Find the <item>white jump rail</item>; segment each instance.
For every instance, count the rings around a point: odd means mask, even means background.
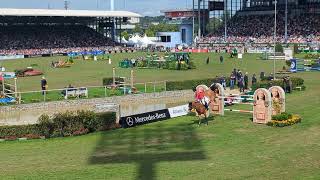
[[[247,113],[251,113],[252,115],[253,111],[248,110],[244,110],[230,109],[224,109],[224,111],[229,111],[236,112]]]
[[[231,102],[225,101],[225,103],[234,104],[238,104],[251,105],[255,105],[253,103],[239,102]]]

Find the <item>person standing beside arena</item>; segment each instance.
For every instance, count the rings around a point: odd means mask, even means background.
[[[223,87],[225,91],[226,89],[226,80],[225,76],[221,76],[220,81],[220,83]]]
[[[248,72],[246,72],[244,76],[244,89],[246,89],[247,91],[248,87],[248,80],[249,82]]]
[[[255,74],[253,74],[252,79],[252,86],[256,84],[257,83],[257,79]]]
[[[230,89],[233,90],[234,88],[236,76],[235,75],[233,71],[230,76]]]
[[[43,76],[41,82],[42,95],[44,95],[46,90],[47,90],[47,86],[48,87],[46,78]]]
[[[223,63],[224,60],[223,56],[220,56],[220,63]]]

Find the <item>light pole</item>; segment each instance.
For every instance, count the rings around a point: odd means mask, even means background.
[[[200,9],[201,3],[200,5],[201,0],[198,0],[198,27],[199,25],[198,30],[198,38],[202,37],[201,36],[201,13]]]
[[[288,35],[288,31],[287,33],[288,29],[288,0],[286,0],[285,3],[285,42],[287,45]]]
[[[194,41],[195,37],[194,39],[195,31],[195,13],[194,8],[195,4],[195,0],[193,0],[192,3],[193,3],[192,8],[192,15],[193,13],[192,18],[192,22],[193,32],[192,36],[193,38],[193,42],[196,43]]]
[[[225,25],[224,32],[224,37],[226,43],[227,35],[227,0],[225,0],[224,7],[224,27]]]
[[[274,15],[275,13],[274,24],[274,50],[273,65],[273,80],[275,80],[275,68],[276,64],[275,60],[276,50],[276,38],[277,22],[277,0],[275,0],[275,11]]]

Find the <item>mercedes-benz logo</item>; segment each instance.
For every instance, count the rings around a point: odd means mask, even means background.
[[[127,117],[126,120],[127,125],[129,126],[133,126],[134,125],[134,121],[132,117]]]

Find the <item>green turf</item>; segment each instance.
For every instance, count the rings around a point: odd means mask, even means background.
[[[137,53],[128,53],[116,54],[112,56],[113,64],[109,65],[106,61],[91,61],[75,60],[75,64],[68,68],[58,68],[54,69],[50,67],[51,61],[56,61],[67,57],[56,57],[36,58],[19,60],[1,61],[0,65],[6,67],[7,71],[12,71],[16,69],[25,68],[32,64],[36,64],[35,68],[44,72],[48,82],[49,89],[61,89],[71,84],[76,87],[83,86],[102,86],[102,78],[107,77],[112,77],[112,67],[118,67],[119,61],[125,58],[135,58],[146,55],[146,53],[139,52]],[[260,55],[250,54],[245,54],[243,60],[241,61],[237,59],[229,59],[227,54],[223,54],[225,61],[222,65],[218,61],[220,55],[211,53],[209,54],[193,54],[191,55],[198,69],[185,71],[149,69],[136,69],[134,74],[135,82],[150,82],[168,80],[200,79],[203,78],[214,77],[217,75],[225,75],[229,76],[233,68],[239,68],[244,72],[248,71],[250,74],[255,73],[258,75],[260,71],[271,72],[273,65],[272,61],[256,60]],[[41,76],[35,77],[24,77],[18,79],[18,90],[21,91],[40,90],[40,84]],[[117,68],[116,76],[126,77],[130,78],[130,69],[125,69]],[[281,61],[282,62],[277,62],[277,69],[281,69],[285,63]],[[206,59],[209,55],[210,61],[209,65],[205,64]]]
[[[277,128],[254,124],[250,121],[250,114],[241,114],[234,112],[226,112],[225,117],[217,117],[210,119],[209,126],[197,127],[197,118],[192,116],[178,118],[129,129],[121,129],[76,137],[51,139],[47,140],[35,140],[23,142],[0,142],[0,179],[149,179],[234,179],[320,179],[320,90],[320,72],[305,72],[294,75],[305,79],[306,91],[296,91],[292,94],[288,94],[286,107],[288,112],[300,114],[303,118],[302,123],[284,128]],[[225,71],[231,71],[235,62],[222,65],[211,62],[210,66],[202,65],[205,55],[197,55],[201,66],[204,70],[199,69],[193,72],[159,73],[164,71],[154,72],[155,76],[149,78],[146,73],[142,76],[151,80],[171,77],[175,79],[194,78],[208,76],[214,76]],[[256,72],[263,70],[267,72],[271,70],[272,62],[264,61],[256,61],[251,58],[250,63],[237,63],[237,67],[253,72],[253,68],[257,68]]]
[[[220,54],[209,53],[211,54],[192,54],[191,57],[194,61],[198,69],[184,71],[153,69],[143,69],[135,68],[134,78],[136,83],[141,83],[143,84],[134,84],[140,93],[147,92],[157,92],[165,90],[165,85],[163,81],[181,80],[190,79],[200,79],[214,77],[217,75],[224,75],[229,76],[230,72],[235,68],[240,69],[244,72],[249,72],[250,77],[254,72],[258,75],[260,71],[271,72],[273,65],[272,61],[268,61],[258,60],[260,55],[252,54],[245,54],[243,60],[234,59],[230,59],[228,54],[222,54],[225,58],[225,62],[221,64],[219,61]],[[0,62],[0,65],[6,67],[7,71],[12,71],[30,66],[34,66],[34,68],[44,72],[48,82],[49,90],[56,89],[62,89],[70,84],[75,87],[102,86],[102,79],[105,77],[112,77],[112,68],[117,67],[116,75],[122,77],[130,77],[130,69],[123,69],[118,67],[119,61],[126,58],[135,58],[143,56],[146,56],[146,53],[138,52],[136,53],[126,53],[116,54],[112,56],[113,64],[111,65],[107,64],[107,61],[91,61],[75,60],[75,64],[68,68],[57,68],[55,69],[50,67],[51,61],[56,61],[60,59],[66,59],[66,57],[54,57],[36,58],[20,60],[12,60]],[[46,101],[53,101],[62,100],[61,90],[56,90],[48,93],[46,97],[42,96],[41,93],[21,93],[22,103],[30,103]],[[40,89],[40,84],[41,76],[37,76],[35,77],[26,77],[18,78],[18,92],[39,91]],[[113,92],[109,90],[105,91],[103,87],[98,88],[89,88],[89,98],[96,98],[124,94],[121,91]],[[281,69],[285,62],[277,62],[277,69]],[[205,64],[207,56],[211,59],[210,64]],[[154,85],[153,82],[159,82]],[[145,87],[143,83],[147,83]],[[13,83],[12,80],[8,82]]]

